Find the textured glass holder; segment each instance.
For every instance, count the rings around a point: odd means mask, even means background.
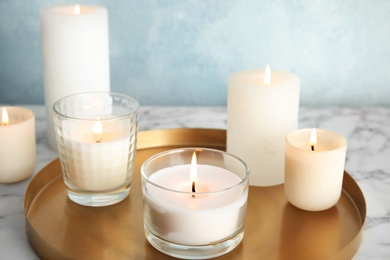
[[[129,195],[132,178],[138,127],[138,111],[139,105],[136,100],[126,95],[103,92],[77,94],[65,97],[57,101],[53,106],[54,114],[54,122],[57,141],[57,145],[68,196],[73,201],[84,206],[104,206],[118,203]]]
[[[202,148],[184,148],[162,152],[146,160],[141,167],[142,185],[144,204],[144,227],[146,237],[150,244],[158,250],[170,256],[188,259],[205,259],[226,254],[235,248],[243,240],[247,203],[249,170],[246,164],[240,159],[230,154],[217,150]],[[196,154],[196,167],[197,177],[191,181],[191,171],[195,168],[191,164],[194,150]]]

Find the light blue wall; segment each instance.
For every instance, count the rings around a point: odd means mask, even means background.
[[[249,68],[263,67],[269,62],[274,69],[290,71],[301,77],[301,105],[390,105],[390,1],[382,0],[250,0],[246,1],[230,0],[208,0],[190,1],[180,0],[162,1],[120,0],[102,1],[79,1],[79,2],[106,6],[109,12],[111,77],[112,90],[134,96],[143,105],[226,105],[227,77],[234,71]],[[75,4],[71,1],[39,0],[0,0],[0,104],[44,104],[39,24],[39,11],[41,7],[56,4]]]

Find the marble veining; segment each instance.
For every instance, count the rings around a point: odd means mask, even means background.
[[[300,110],[299,128],[322,128],[338,132],[344,136],[348,142],[346,165],[346,170],[357,182],[365,195],[367,206],[367,214],[362,243],[354,259],[390,259],[390,253],[390,148],[390,108],[384,107],[365,107],[357,108],[347,107],[343,108],[339,107],[313,108],[303,107]],[[24,192],[32,178],[13,184],[0,184],[0,259],[40,259],[29,244],[25,232],[25,219],[23,209],[23,200]],[[141,107],[139,120],[139,131],[145,130],[169,128],[207,128],[226,129],[227,120],[226,107]],[[34,175],[58,156],[52,151],[47,146],[46,134],[45,115],[43,106],[24,106],[33,110],[36,116],[37,163]]]

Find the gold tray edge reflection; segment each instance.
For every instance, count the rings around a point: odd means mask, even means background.
[[[226,149],[226,130],[219,129],[189,128],[181,128],[179,129],[171,129],[153,130],[143,131],[139,132],[137,144],[137,150],[146,149],[153,147],[155,148],[168,146],[170,147],[175,146],[182,147],[194,145],[201,147],[215,148]]]
[[[283,185],[272,187],[250,187],[246,228],[243,242],[232,252],[217,259],[249,259],[261,257],[269,259],[281,259],[294,257],[294,248],[289,248],[287,238],[291,239],[288,227],[292,223],[305,225],[305,221],[301,223],[299,219],[312,221],[313,217],[321,219],[324,215],[333,213],[312,213],[301,211],[286,203],[282,195]],[[26,233],[30,243],[39,256],[45,259],[66,259],[75,257],[80,251],[68,252],[66,248],[54,243],[53,235],[49,236],[36,219],[37,211],[35,204],[44,207],[39,201],[45,191],[55,185],[62,185],[64,190],[59,160],[56,159],[45,167],[32,179],[25,192],[24,205],[24,210],[26,217]],[[205,147],[223,150],[226,148],[226,131],[218,129],[165,129],[161,130],[140,131],[138,135],[137,153],[147,152],[149,148],[155,153],[161,150],[171,149],[177,147]],[[349,235],[347,243],[334,249],[332,254],[325,256],[330,259],[350,259],[356,253],[361,243],[364,223],[366,218],[366,203],[362,191],[351,176],[345,171],[343,185],[343,200],[349,200],[357,213],[348,212],[358,223],[353,233],[349,234],[339,234],[340,236]],[[139,227],[137,235],[137,246],[132,246],[130,242],[126,250],[132,251],[124,257],[129,259],[142,258],[146,259],[158,257],[158,259],[170,259],[170,257],[162,254],[150,246],[146,240],[142,231],[144,223],[138,223]],[[281,234],[277,236],[279,241],[273,243],[267,242],[267,239],[259,239],[264,233],[268,235],[274,232],[267,227],[256,227],[267,221],[266,214],[255,215],[259,212],[267,212],[272,207],[277,210],[279,215],[299,217],[298,219],[283,219],[280,230]],[[126,207],[137,200],[137,205],[140,206],[138,200],[142,200],[142,195],[139,187],[133,187],[129,197],[123,202],[110,207],[104,207],[111,211],[120,210],[120,207]],[[101,209],[83,207],[70,202],[63,193],[61,200],[67,200],[65,206],[79,212],[101,211]],[[268,201],[268,193],[271,199],[275,199],[275,204],[267,204],[262,207],[257,205],[255,200]],[[344,217],[343,206],[336,205],[336,213]],[[117,259],[125,256],[116,253],[108,252],[104,252]],[[50,225],[50,216],[46,216],[47,225]],[[51,232],[56,234],[56,230],[48,229]],[[136,170],[133,175],[140,175]],[[329,223],[333,223],[336,221],[331,219]],[[85,255],[95,257],[100,255],[90,255]],[[137,164],[143,164],[140,160]],[[284,210],[278,210],[282,206]],[[69,240],[66,236],[63,240]],[[257,242],[257,240],[266,240]]]

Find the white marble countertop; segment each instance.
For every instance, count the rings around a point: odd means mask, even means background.
[[[314,127],[335,131],[346,137],[348,144],[346,170],[358,183],[364,194],[367,206],[367,216],[361,246],[353,259],[390,259],[390,108],[384,107],[350,108],[300,108],[299,128]],[[40,259],[29,244],[25,232],[25,217],[23,209],[23,198],[25,190],[31,178],[14,184],[0,184],[0,259]],[[225,107],[142,107],[140,113],[140,130],[171,128],[213,128],[226,129],[227,117]],[[34,175],[47,165],[51,161],[57,158],[57,154],[49,149],[47,145],[44,106],[24,106],[33,110],[36,116],[37,163]]]

